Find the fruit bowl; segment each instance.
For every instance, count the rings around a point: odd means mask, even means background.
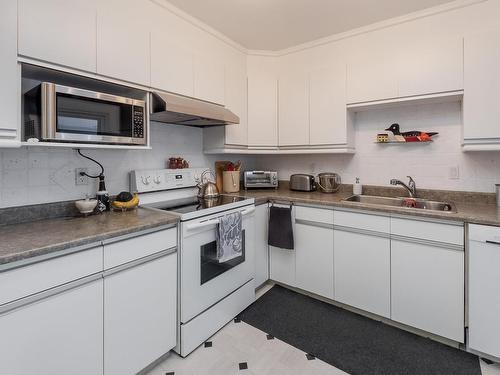
[[[138,207],[139,202],[139,198],[136,192],[134,195],[133,195],[129,193],[120,193],[114,201],[112,201],[111,206],[112,207],[114,211],[123,211],[121,212],[129,211],[134,209]]]

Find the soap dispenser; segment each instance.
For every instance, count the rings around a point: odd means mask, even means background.
[[[356,195],[361,195],[362,193],[362,184],[360,182],[360,178],[358,177],[356,177],[355,182],[353,185],[353,194]]]

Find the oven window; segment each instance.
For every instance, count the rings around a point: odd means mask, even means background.
[[[211,280],[236,266],[241,263],[245,261],[245,230],[242,230],[242,255],[229,261],[223,263],[219,263],[216,258],[217,250],[216,240],[201,246],[200,250],[201,268],[201,285]]]
[[[132,105],[104,101],[88,98],[83,99],[77,96],[59,93],[57,96],[57,131],[60,133],[66,133],[109,136],[120,137],[132,137]]]

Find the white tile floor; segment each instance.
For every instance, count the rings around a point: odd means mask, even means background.
[[[268,339],[267,334],[243,322],[236,323],[232,321],[207,341],[212,343],[209,347],[201,346],[184,359],[172,352],[168,358],[151,371],[148,375],[228,375],[232,374],[247,375],[341,375],[346,373],[318,359],[308,360],[306,353],[275,338]],[[500,375],[500,364],[488,365],[481,361],[482,375]],[[265,287],[258,291],[257,296],[259,297],[273,285]],[[246,363],[248,368],[240,370],[239,363]]]

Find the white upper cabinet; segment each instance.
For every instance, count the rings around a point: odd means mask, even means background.
[[[347,79],[347,103],[355,103],[392,99],[403,97],[434,94],[459,90],[463,89],[463,43],[462,38],[437,37],[432,39],[398,40],[366,40],[356,46],[356,50],[349,59]]]
[[[279,146],[300,146],[309,144],[309,101],[308,78],[305,73],[297,72],[287,72],[280,75],[279,82]]]
[[[264,72],[250,72],[248,78],[248,146],[277,146],[278,141],[277,120],[277,108],[278,92],[277,79],[273,74]]]
[[[151,32],[151,86],[155,88],[174,93],[192,97],[194,94],[194,55],[187,47],[174,40],[167,27],[162,24]]]
[[[246,66],[244,65],[240,66],[234,65],[227,67],[225,84],[226,100],[225,104],[227,108],[237,115],[240,119],[239,124],[226,126],[225,129],[225,143],[232,145],[246,145],[248,141],[247,110],[247,81]]]
[[[373,101],[383,99],[396,98],[398,95],[398,88],[396,64],[394,60],[394,49],[399,47],[399,45],[391,45],[373,41],[366,41],[363,46],[359,45],[355,54],[351,57],[347,67],[347,103],[353,103]]]
[[[500,143],[500,101],[498,93],[500,92],[500,30],[493,30],[466,36],[464,42],[464,91],[463,118],[465,143],[479,141],[486,143]]]
[[[347,131],[346,92],[346,68],[345,64],[335,64],[331,67],[315,70],[309,73],[309,79],[309,142],[310,145],[342,145],[347,143]]]
[[[0,109],[2,113],[0,117],[0,147],[11,147],[20,146],[19,137],[20,139],[19,107],[18,102],[20,95],[20,76],[17,61],[17,45],[16,41],[17,19],[16,15],[17,9],[17,4],[16,0],[7,0],[2,3],[2,10],[0,13],[0,49],[2,53],[0,60]]]
[[[150,85],[150,16],[154,10],[152,2],[137,0],[107,0],[98,3],[97,30],[97,73],[106,76],[148,86]]]
[[[19,0],[19,42],[18,51],[20,55],[90,72],[96,72],[96,0]]]
[[[408,43],[401,47],[399,52],[398,67],[398,96],[401,97],[421,95],[454,91],[463,89],[463,38],[459,37],[453,38],[436,38],[432,40],[428,40]]]
[[[223,63],[215,60],[206,56],[195,55],[194,60],[194,96],[199,99],[219,104],[225,104],[225,68]]]

